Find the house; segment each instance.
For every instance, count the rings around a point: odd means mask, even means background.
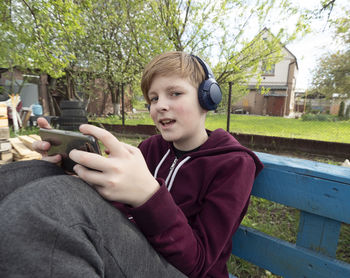
[[[15,67],[11,70],[4,68],[0,68],[0,99],[3,100],[7,99],[9,94],[16,94],[20,93],[20,97],[22,102],[22,107],[29,107],[33,104],[39,103],[47,104],[47,91],[46,84],[47,74],[38,74],[30,72],[26,72]],[[43,104],[44,108],[47,107]]]
[[[309,93],[311,92],[295,89],[295,106],[294,111],[297,113],[316,113],[329,114],[337,116],[339,113],[340,107],[342,102],[344,102],[344,109],[343,113],[348,113],[347,110],[350,110],[350,100],[346,95],[332,94],[332,98],[328,98],[320,93],[316,91]]]
[[[325,96],[317,92],[310,93],[310,92],[303,90],[297,90],[299,89],[295,90],[295,106],[294,110],[295,112],[306,113],[329,113],[330,110],[332,105],[331,100],[325,98]]]
[[[38,73],[27,71],[15,67],[10,70],[6,68],[0,68],[0,102],[7,100],[12,93],[17,94],[20,92],[20,98],[22,102],[22,107],[29,107],[34,104],[38,103],[42,105],[44,116],[50,116],[59,115],[58,107],[61,100],[64,99],[67,88],[65,84],[65,80],[60,80],[63,82],[56,82],[60,79],[52,79],[49,75],[42,73]],[[89,114],[100,115],[104,115],[113,114],[114,110],[110,94],[106,94],[106,82],[99,78],[94,78],[90,83],[91,95],[89,101],[85,100],[83,94],[78,92],[77,94],[88,103],[87,111]],[[124,106],[125,111],[132,111],[132,96],[133,92],[129,86],[125,87]],[[52,84],[49,84],[51,79]]]
[[[294,54],[289,51],[284,45],[282,51],[283,59],[268,69],[261,62],[262,78],[260,84],[258,78],[252,78],[248,83],[249,93],[232,106],[233,108],[233,112],[238,111],[249,114],[277,116],[287,116],[294,111],[294,98],[296,79],[298,71],[298,66],[297,59]],[[270,31],[266,28],[261,31],[261,35],[264,40],[268,40],[272,35]]]

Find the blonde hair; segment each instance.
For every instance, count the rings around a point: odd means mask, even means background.
[[[200,84],[205,78],[205,73],[202,67],[195,57],[191,55],[184,52],[178,51],[174,51],[172,52],[167,52],[159,55],[155,57],[148,63],[144,69],[141,82],[141,87],[145,100],[150,103],[148,92],[150,88],[154,78],[157,76],[163,76],[176,75],[181,78],[188,78],[189,80],[195,88],[198,88]]]

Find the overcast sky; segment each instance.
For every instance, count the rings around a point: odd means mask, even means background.
[[[302,39],[287,46],[288,49],[297,57],[299,70],[296,87],[299,89],[306,89],[311,82],[312,72],[317,66],[317,60],[326,53],[330,52],[334,52],[338,49],[341,49],[343,46],[335,41],[333,36],[334,32],[329,27],[326,23],[325,19],[314,22],[312,26],[313,32]],[[350,0],[336,0],[334,8],[331,14],[331,19],[343,14],[345,10],[341,7],[350,7]],[[310,8],[316,7],[320,0],[293,0],[299,2],[300,6]]]

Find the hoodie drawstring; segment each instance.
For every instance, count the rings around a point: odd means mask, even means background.
[[[165,181],[165,185],[167,186],[168,191],[170,191],[173,185],[174,180],[178,171],[182,165],[188,161],[191,157],[189,156],[188,155],[185,159],[180,162],[177,166],[176,165],[178,158],[175,158],[170,168],[169,173]],[[158,173],[161,166],[162,165],[169,154],[170,152],[170,148],[165,154],[155,169],[154,178],[157,178]],[[170,182],[168,185],[169,180],[170,178]],[[176,168],[174,170],[175,165],[176,167]]]
[[[191,158],[189,155],[188,157],[187,157],[179,163],[175,169],[175,170],[171,178],[169,185],[167,185],[168,191],[170,191],[173,185],[173,183],[177,173],[181,166]]]
[[[154,177],[155,178],[157,178],[157,176],[159,169],[168,155],[169,155],[170,151],[170,148],[163,157],[157,166],[155,170]]]

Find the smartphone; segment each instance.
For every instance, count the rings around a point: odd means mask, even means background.
[[[39,133],[40,136],[43,141],[47,141],[52,145],[48,152],[48,155],[53,155],[60,154],[62,157],[62,168],[70,172],[73,172],[73,168],[76,163],[69,158],[69,152],[73,149],[100,154],[101,154],[98,142],[96,138],[90,135],[86,135],[79,132],[70,131],[54,129],[46,129],[40,128]]]

